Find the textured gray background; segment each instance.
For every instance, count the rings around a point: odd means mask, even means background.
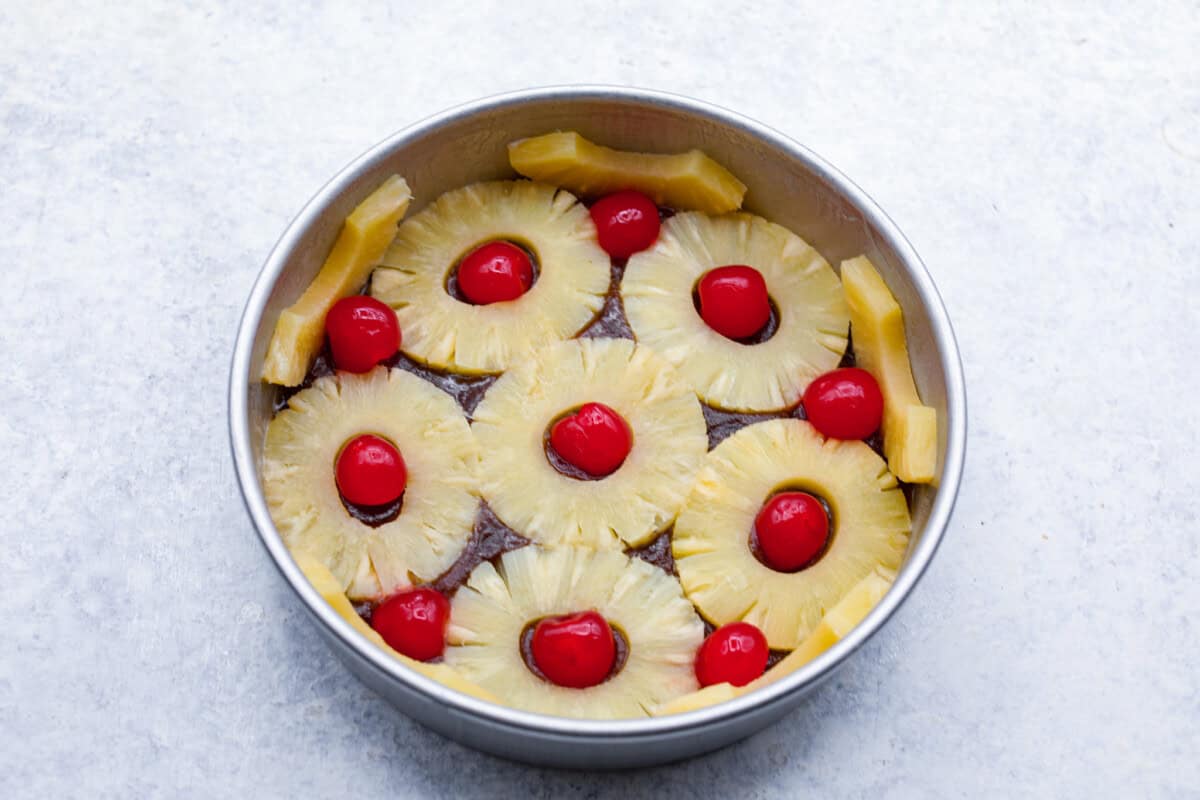
[[[1200,790],[1200,604],[1196,326],[1200,318],[1200,7],[1195,3],[980,3],[676,2],[648,12],[631,3],[438,2],[403,6],[219,2],[195,9],[139,1],[108,15],[68,2],[0,2],[0,509],[0,796],[433,796],[630,797],[649,792],[707,798],[783,796],[1195,796]],[[963,345],[972,414],[968,467],[955,521],[938,558],[909,604],[841,675],[783,723],[721,753],[672,767],[615,775],[538,771],[475,754],[424,731],[366,692],[326,652],[258,545],[238,498],[227,452],[224,411],[227,362],[242,301],[274,240],[309,195],[353,156],[397,128],[459,101],[533,84],[604,81],[674,90],[738,109],[801,139],[859,181],[906,230],[940,285]]]

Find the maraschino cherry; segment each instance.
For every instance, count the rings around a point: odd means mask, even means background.
[[[608,476],[622,465],[632,448],[632,437],[628,426],[619,414],[606,405],[592,402],[584,404],[578,411],[557,421],[551,428],[550,443],[559,456],[569,463],[594,477]]]
[[[698,651],[695,662],[695,673],[702,687],[726,682],[736,686],[744,686],[762,675],[765,671],[769,654],[768,643],[763,633],[755,626],[746,622],[735,622],[720,627],[705,639]]]
[[[699,311],[702,319],[714,330],[730,339],[743,339],[751,336],[768,324],[771,314],[770,301],[765,282],[760,272],[752,267],[743,265],[730,265],[712,269],[703,275],[698,285]]]
[[[595,610],[565,616],[542,619],[534,628],[531,646],[533,663],[546,679],[560,686],[575,688],[586,688],[603,682],[611,673],[616,657],[616,645],[612,630],[606,620]]]
[[[457,272],[457,283],[461,292],[471,304],[482,305],[518,299],[532,286],[534,275],[531,259],[523,249],[506,241],[492,241],[475,248],[460,262]]]
[[[754,529],[759,549],[768,567],[781,572],[794,572],[812,563],[825,549],[829,536],[829,519],[821,503],[811,494],[796,491],[777,494],[766,503],[756,517]]]
[[[373,610],[371,617],[371,625],[382,637],[389,646],[406,656],[421,661],[428,661],[443,654],[445,646],[445,635],[450,613],[450,606],[446,597],[434,589],[425,587],[407,590],[391,596]]]
[[[406,487],[407,475],[405,462],[395,446],[381,437],[368,434],[353,438],[344,446],[337,458],[335,471],[336,483],[343,498],[351,504],[365,506],[378,506],[394,502],[402,495]]]
[[[336,368],[357,373],[368,371],[397,352],[401,343],[401,332],[395,312],[388,305],[368,296],[355,295],[341,299],[327,313],[325,321],[326,330]]]
[[[590,212],[596,227],[600,246],[613,258],[624,259],[653,245],[658,237],[661,225],[657,207],[649,197],[637,191],[627,190],[608,195],[602,198],[591,207]]]
[[[878,383],[868,371],[858,368],[849,367],[834,370],[820,376],[810,383],[804,392],[803,405],[808,421],[824,436],[837,439],[850,440],[865,439],[879,429],[882,420],[884,400]]]

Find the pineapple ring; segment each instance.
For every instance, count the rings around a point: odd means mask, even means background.
[[[445,662],[469,681],[489,691],[514,708],[559,716],[598,719],[648,716],[656,706],[698,689],[693,667],[694,654],[704,638],[704,628],[691,603],[685,599],[678,581],[657,567],[619,552],[570,547],[544,548],[530,546],[503,554],[496,569],[489,561],[479,565],[453,598]],[[621,631],[628,643],[628,656],[620,672],[606,681],[584,690],[557,686],[536,676],[525,664],[519,646],[526,625],[538,619],[593,609]]]
[[[263,460],[263,484],[271,515],[290,549],[311,555],[330,570],[347,593],[357,598],[388,594],[413,582],[410,573],[421,581],[432,581],[454,563],[470,539],[479,502],[477,490],[478,449],[462,411],[450,396],[409,372],[378,367],[363,375],[342,372],[317,380],[313,386],[294,395],[268,427]],[[408,480],[399,516],[373,529],[353,518],[343,506],[336,486],[334,464],[344,442],[366,432],[379,434],[396,444],[407,466]]]
[[[710,452],[673,530],[672,547],[681,584],[702,615],[718,626],[742,619],[762,629],[772,649],[794,649],[818,625],[823,615],[878,566],[897,570],[906,547],[911,523],[904,495],[883,460],[863,442],[824,439],[805,420],[779,419],[751,425],[735,433]],[[833,514],[833,535],[826,553],[814,565],[795,573],[778,573],[758,561],[749,548],[749,538],[756,516],[765,500],[779,489],[798,487],[818,493],[829,503]]]
[[[508,372],[493,385],[475,411],[472,427],[481,450],[483,496],[504,523],[541,544],[578,544],[600,549],[643,545],[671,523],[682,506],[707,449],[707,435],[703,415],[697,399],[667,362],[645,347],[624,339],[583,339],[560,343],[537,352],[531,360]],[[579,480],[562,474],[549,463],[544,447],[545,430],[560,414],[589,402],[604,403],[622,416],[632,431],[632,448],[621,467],[598,480]]]
[[[441,195],[427,208],[404,222],[372,279],[371,294],[395,309],[403,334],[402,350],[411,357],[434,368],[472,373],[495,373],[509,368],[536,347],[571,337],[588,324],[602,308],[610,283],[610,260],[599,244],[589,212],[572,194],[552,186],[526,181],[499,181],[473,184]],[[512,240],[534,251],[541,271],[530,290],[515,300],[475,306],[454,298],[444,288],[448,272],[474,247],[491,240]]]
[[[677,367],[705,403],[723,409],[742,411],[771,411],[796,405],[810,380],[836,367],[846,350],[849,315],[839,279],[821,255],[797,235],[758,216],[742,213],[714,217],[691,211],[668,218],[654,247],[630,257],[620,289],[627,318],[638,341],[652,346]],[[770,339],[752,346],[729,339],[707,326],[693,304],[693,287],[712,268],[735,264],[748,264],[761,272],[778,310],[778,328]]]

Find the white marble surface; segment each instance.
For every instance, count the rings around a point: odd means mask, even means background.
[[[104,15],[85,3],[35,2],[0,4],[0,339],[4,371],[0,386],[0,566],[0,797],[414,796],[633,797],[653,793],[709,798],[796,796],[1196,796],[1200,789],[1200,550],[1196,346],[1200,344],[1200,7],[1195,3],[946,3],[710,2],[640,10],[635,2],[402,3],[225,3],[136,3]],[[673,767],[611,775],[535,770],[475,754],[425,732],[356,684],[323,647],[257,544],[230,473],[224,418],[226,367],[243,298],[277,235],[310,194],[349,159],[396,128],[459,101],[527,85],[604,81],[674,90],[735,108],[800,138],[859,181],[907,231],[940,285],[962,342],[972,413],[968,468],[952,532],[912,601],[841,675],[783,723],[721,753]]]

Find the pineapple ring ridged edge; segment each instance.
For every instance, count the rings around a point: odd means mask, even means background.
[[[327,566],[352,596],[361,597],[390,592],[410,584],[409,572],[428,582],[452,566],[471,536],[478,505],[478,450],[463,413],[450,396],[411,373],[380,366],[363,375],[341,372],[317,380],[312,386],[296,394],[268,426],[261,479],[272,517],[290,549],[306,552]],[[380,435],[397,445],[409,473],[401,512],[396,519],[373,529],[350,516],[340,501],[334,470],[337,454],[347,440],[365,432]]]
[[[534,545],[502,555],[498,569],[487,561],[478,566],[453,599],[445,662],[469,680],[485,688],[511,706],[530,711],[574,718],[623,718],[649,715],[653,708],[698,688],[693,667],[694,654],[704,638],[703,624],[676,579],[656,567],[618,552],[572,547],[544,548]],[[560,687],[538,678],[526,666],[519,650],[521,634],[531,620],[594,609],[616,626],[629,642],[628,658],[620,672],[604,683],[584,689]]]
[[[475,411],[472,429],[480,446],[482,495],[506,524],[539,543],[584,545],[600,549],[642,545],[670,525],[682,506],[707,449],[706,425],[696,397],[667,362],[645,347],[623,339],[583,339],[560,343],[538,351],[531,360],[505,374],[493,385]],[[548,461],[544,449],[545,430],[556,417],[587,402],[605,403],[624,418],[633,433],[633,447],[625,462],[612,474],[600,480],[578,480],[559,473]]]
[[[671,541],[677,570],[685,592],[705,618],[718,625],[744,619],[762,629],[772,649],[794,649],[856,582],[879,566],[897,570],[907,545],[911,522],[904,495],[883,460],[863,442],[825,439],[805,420],[783,419],[754,424],[737,432],[711,451],[677,520]],[[834,523],[833,538],[819,562],[797,573],[778,573],[758,561],[749,549],[749,536],[759,509],[771,494],[787,487],[817,492],[830,504]]]
[[[402,351],[416,360],[436,368],[472,373],[494,373],[508,369],[535,347],[573,336],[590,322],[602,307],[611,279],[610,259],[597,242],[595,227],[587,208],[568,192],[549,185],[523,181],[499,181],[474,184],[444,193],[425,209],[404,222],[371,281],[371,295],[394,308],[403,333]],[[457,300],[445,291],[448,270],[474,247],[490,240],[513,240],[533,250],[541,267],[539,276],[528,292],[513,301],[474,305]]]
[[[799,236],[754,214],[738,213],[715,217],[691,211],[666,220],[656,245],[630,258],[620,287],[627,318],[638,341],[652,346],[674,364],[705,403],[724,409],[744,411],[771,411],[796,405],[810,380],[838,365],[846,349],[849,314],[839,279],[825,259]],[[778,311],[778,328],[770,340],[750,346],[727,338],[710,328],[697,313],[693,301],[693,288],[707,270],[731,264],[748,264],[761,272]]]

